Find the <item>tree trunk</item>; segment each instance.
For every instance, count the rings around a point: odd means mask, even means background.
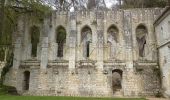
[[[0,24],[0,37],[2,37],[3,29],[4,24],[4,20],[5,12],[4,14],[5,6],[5,0],[1,0],[0,3],[0,19],[1,17]]]

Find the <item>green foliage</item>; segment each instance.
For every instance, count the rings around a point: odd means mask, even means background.
[[[7,89],[9,88],[6,86],[0,85],[0,95],[4,95],[8,94]]]
[[[4,48],[1,47],[0,50],[0,61],[4,61],[5,57],[5,52]]]
[[[9,95],[8,91],[10,90],[8,89],[14,88],[16,87],[8,86],[0,85],[0,96],[5,95],[3,96],[8,96]]]
[[[64,43],[66,39],[66,31],[63,27],[59,27],[57,30],[57,43]]]
[[[4,7],[4,18],[2,22],[3,22],[2,25],[3,23],[3,28],[0,32],[3,35],[1,36],[0,37],[0,45],[4,45],[11,44],[12,42],[12,33],[16,30],[17,22],[18,19],[20,15],[24,15],[25,14],[29,17],[32,22],[42,22],[43,18],[49,15],[51,11],[49,6],[46,5],[41,2],[41,0],[8,0],[8,1]],[[2,5],[1,6],[2,8]]]
[[[7,56],[5,66],[3,68],[1,74],[1,82],[2,80],[1,84],[2,84],[4,79],[5,79],[5,76],[11,67],[12,67],[13,63],[13,56],[14,58],[12,47],[9,47],[7,50],[6,48],[7,52],[6,58]]]
[[[50,10],[51,11],[49,6],[44,5],[40,0],[18,0],[20,1],[14,0],[8,0],[8,1],[4,7],[4,18],[2,22],[3,22],[2,25],[3,23],[3,28],[0,32],[2,35],[0,37],[0,45],[11,45],[12,43],[12,35],[16,29],[17,23],[17,19],[18,19],[20,15],[25,14],[27,14],[28,15],[32,22],[42,22],[42,19],[47,16],[47,15],[50,14]],[[17,5],[14,5],[15,4]],[[2,5],[1,6],[2,8]]]
[[[123,8],[145,8],[160,7],[164,7],[168,4],[168,0],[122,0],[123,2],[121,6]]]

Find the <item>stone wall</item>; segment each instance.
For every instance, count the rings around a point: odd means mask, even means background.
[[[7,76],[8,77],[5,83],[15,86],[20,94],[27,95],[44,95],[67,96],[97,96],[101,97],[124,96],[132,96],[155,95],[154,91],[159,91],[159,76],[155,76],[154,70],[158,69],[157,68],[157,61],[156,46],[154,45],[156,42],[153,25],[154,20],[161,10],[156,8],[152,9],[129,9],[125,10],[119,9],[120,10],[97,11],[60,12],[55,11],[49,18],[44,19],[44,23],[42,25],[40,24],[28,22],[24,22],[24,17],[19,20],[18,27],[19,32],[17,40],[14,44],[15,48],[14,53],[14,59],[15,59],[13,67],[10,72]],[[37,53],[37,57],[32,58],[30,53],[31,49],[30,46],[29,29],[33,24],[41,28],[40,36],[40,40]],[[137,44],[136,35],[136,29],[139,25],[143,25],[147,29],[146,40],[144,51],[145,55],[144,57],[139,57],[139,48]],[[57,57],[58,45],[56,42],[56,29],[60,26],[64,27],[67,33],[66,39],[66,43],[64,45],[64,51],[63,57]],[[118,36],[117,38],[118,42],[113,46],[115,51],[113,58],[109,58],[108,48],[109,50],[108,41],[108,30],[110,26],[115,26],[118,30]],[[85,45],[82,44],[82,29],[85,27],[89,27],[92,32],[92,38],[90,44],[90,50],[89,57],[85,57],[83,54],[83,49]],[[122,87],[119,91],[113,91],[112,86],[112,72],[115,70],[122,71],[122,79],[121,83]],[[25,81],[24,76],[24,71],[29,71],[30,73],[29,90],[24,90]],[[14,82],[10,81],[9,75],[13,74],[11,77]],[[138,67],[141,71],[137,71]]]

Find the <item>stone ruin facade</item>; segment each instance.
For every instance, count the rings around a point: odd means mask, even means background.
[[[14,57],[13,66],[8,73],[4,84],[14,86],[17,88],[18,93],[25,95],[37,95],[60,96],[88,96],[101,97],[130,96],[155,96],[160,90],[160,80],[156,46],[156,41],[153,24],[156,17],[160,14],[162,9],[155,8],[153,9],[131,9],[124,10],[122,9],[101,11],[103,10],[70,12],[60,11],[55,11],[49,16],[43,20],[43,23],[31,22],[28,16],[21,16],[18,22],[18,30],[15,34],[14,47]]]

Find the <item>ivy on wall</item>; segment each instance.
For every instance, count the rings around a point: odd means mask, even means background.
[[[15,40],[14,33],[15,31],[17,35],[17,24],[18,18],[22,15],[27,15],[27,18],[28,16],[30,20],[28,21],[32,21],[34,23],[42,23],[44,18],[44,17],[48,16],[51,12],[51,8],[44,3],[43,4],[42,0],[0,0],[0,19],[1,17],[0,24],[0,61],[6,61],[1,75],[1,80],[4,80],[6,74],[12,66],[13,62],[13,50],[12,41]],[[35,34],[34,36],[33,34],[34,39],[37,39]],[[34,31],[33,33],[35,33]]]

